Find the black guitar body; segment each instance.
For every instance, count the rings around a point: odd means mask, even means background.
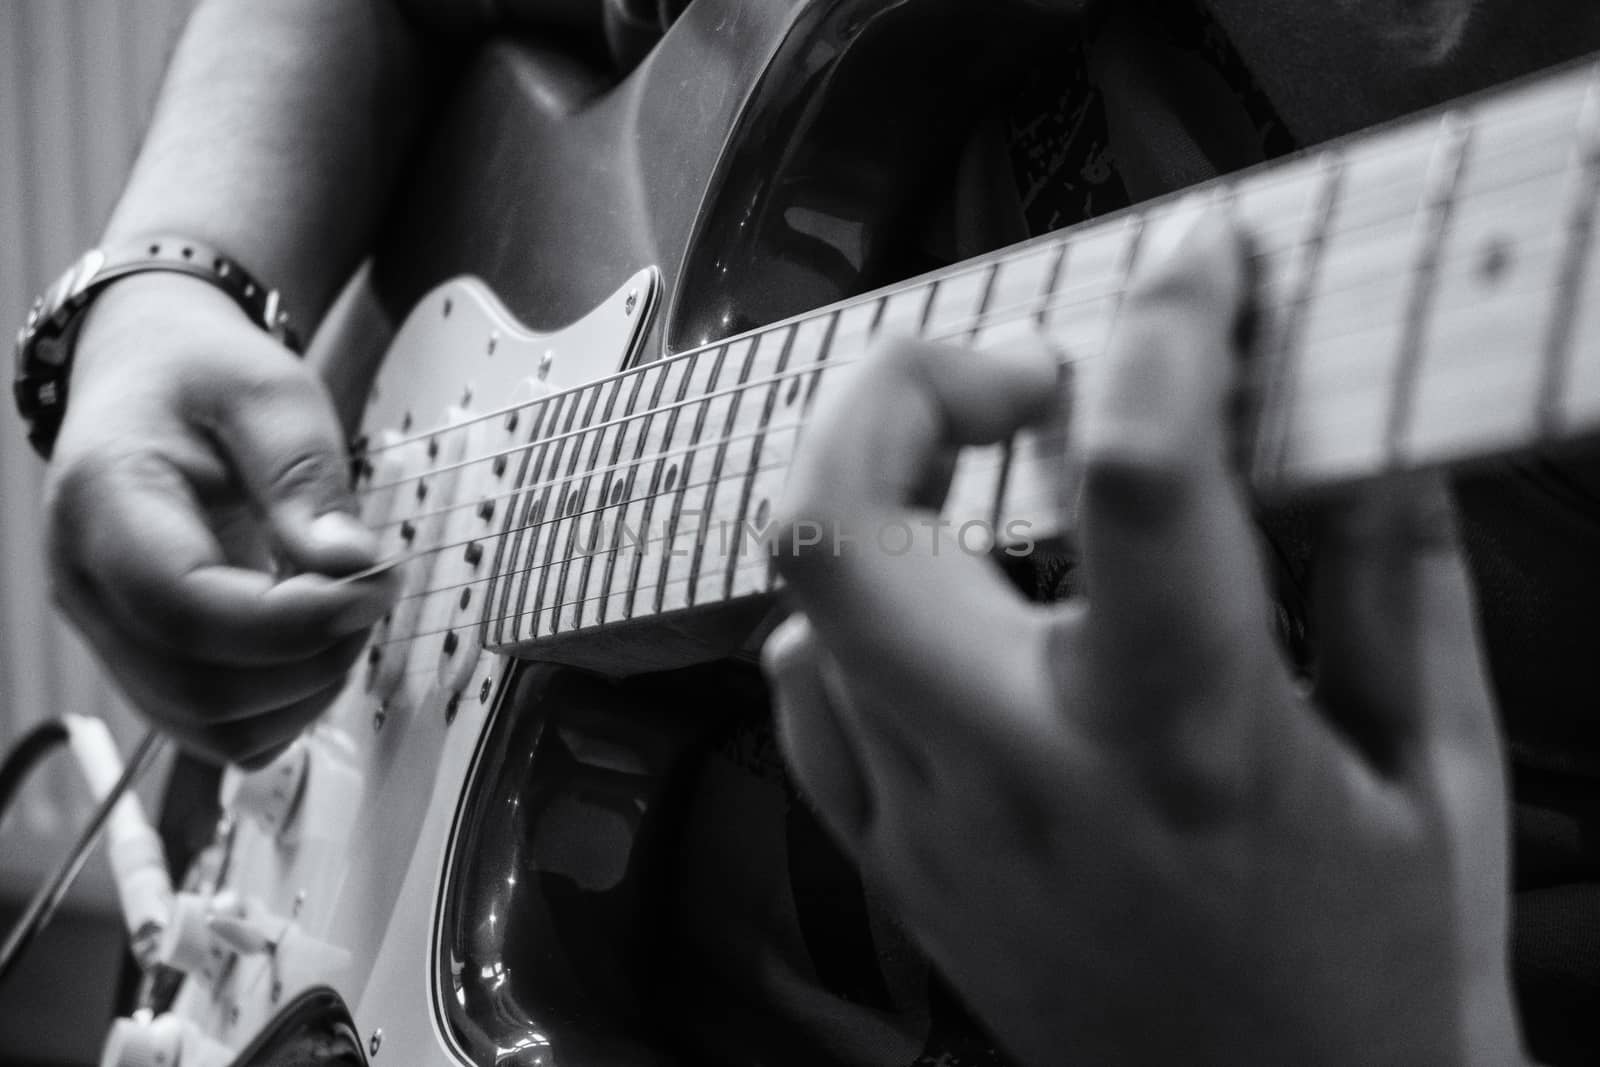
[[[387,307],[402,315],[434,282],[463,273],[479,276],[531,328],[554,328],[579,318],[642,265],[661,269],[668,303],[647,354],[681,349],[832,302],[934,265],[912,251],[920,231],[946,195],[975,118],[1003,103],[1007,90],[1061,34],[1036,0],[696,0],[640,67],[615,88],[591,65],[549,48],[499,41],[478,56],[388,231],[393,237],[378,262],[379,290]],[[997,243],[1025,236],[996,223]]]

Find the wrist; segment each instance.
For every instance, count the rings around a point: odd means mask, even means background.
[[[70,382],[78,377],[78,353],[89,318],[115,284],[153,275],[184,277],[213,291],[200,308],[214,307],[217,296],[233,304],[250,324],[291,348],[297,344],[276,290],[262,284],[229,257],[201,243],[183,238],[150,236],[110,249],[93,249],[75,261],[31,307],[17,341],[14,392],[20,414],[29,427],[29,439],[39,453],[48,458],[66,411]],[[158,288],[134,287],[133,292],[181,293],[177,306],[190,305],[197,289],[164,286]],[[113,299],[113,308],[127,307],[126,285]],[[93,344],[98,333],[90,337],[90,349],[126,349],[126,346]],[[108,316],[100,315],[101,331]]]
[[[215,288],[197,278],[179,274],[154,272],[122,278],[110,283],[85,314],[77,339],[71,375],[73,387],[92,378],[107,363],[123,364],[149,349],[149,339],[171,333],[179,336],[193,332],[200,324],[253,325],[245,312]]]

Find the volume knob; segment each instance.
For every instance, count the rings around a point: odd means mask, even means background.
[[[231,767],[224,777],[220,799],[225,809],[252,820],[274,837],[282,836],[294,814],[304,788],[309,758],[306,740],[301,737],[295,739],[278,757],[265,767],[250,772]]]
[[[180,893],[175,896],[170,919],[163,933],[156,955],[160,962],[202,981],[208,986],[213,986],[234,953],[234,949],[217,935],[211,925],[212,916],[217,913],[214,896],[207,894]]]

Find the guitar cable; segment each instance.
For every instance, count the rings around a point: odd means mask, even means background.
[[[103,721],[85,716],[69,715],[37,725],[14,746],[0,765],[0,820],[4,817],[19,786],[57,746],[70,746],[98,802],[95,810],[66,857],[32,898],[0,947],[0,984],[4,981],[55,914],[101,836],[109,827],[111,863],[124,916],[140,963],[152,951],[171,908],[172,889],[161,844],[130,789],[154,763],[165,742],[155,730],[147,732],[124,767]]]

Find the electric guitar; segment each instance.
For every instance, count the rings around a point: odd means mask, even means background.
[[[404,593],[327,716],[266,769],[228,773],[219,837],[175,902],[157,956],[187,977],[160,1017],[119,1022],[106,1063],[253,1067],[291,1063],[592,1065],[670,1063],[629,1028],[628,968],[648,927],[651,868],[672,845],[673,774],[702,734],[704,715],[639,706],[607,679],[681,667],[750,649],[776,588],[761,536],[818,396],[844,386],[876,336],[914,334],[991,350],[1041,331],[1074,363],[1073,388],[1092,388],[1126,281],[1150,232],[1183,208],[1170,198],[893,285],[899,250],[933,194],[927,175],[950,172],[982,87],[1003,84],[1041,15],[1022,0],[699,0],[622,86],[610,88],[573,60],[526,45],[492,45],[473,66],[365,287],[352,290],[320,344],[333,392],[359,427],[351,453],[365,518],[404,567]],[[1600,66],[1571,68],[1215,184],[1206,195],[1229,203],[1255,235],[1263,304],[1261,344],[1241,386],[1245,477],[1267,497],[1584,437],[1600,425]],[[1071,530],[1070,426],[1054,424],[960,455],[943,513],[967,542],[1005,550]],[[559,887],[584,887],[596,902],[582,925],[565,921]],[[395,319],[410,310],[384,343],[354,344]],[[622,1022],[603,1022],[606,996],[623,1003]]]

